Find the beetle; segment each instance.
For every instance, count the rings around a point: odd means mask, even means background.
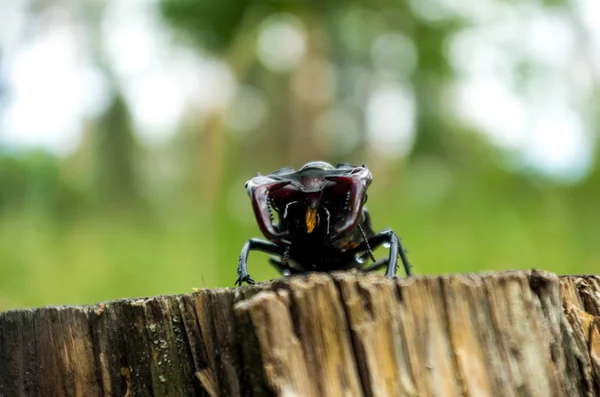
[[[368,271],[386,268],[385,276],[395,278],[400,255],[407,276],[411,275],[411,266],[398,236],[389,228],[375,234],[371,224],[370,216],[364,205],[367,200],[367,190],[372,181],[372,173],[365,165],[355,166],[345,163],[334,166],[324,161],[308,162],[297,171],[291,167],[282,168],[264,176],[259,173],[245,184],[259,228],[268,241],[252,238],[245,244],[239,258],[236,285],[256,283],[248,274],[247,261],[250,250],[257,250],[273,255],[269,261],[284,276],[316,271],[346,270],[356,268]],[[383,244],[389,245],[389,257],[376,261],[372,251]],[[375,263],[366,266],[367,257]]]

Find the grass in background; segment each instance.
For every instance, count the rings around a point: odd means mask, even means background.
[[[248,199],[241,190],[238,202],[227,204],[212,216],[181,212],[157,219],[142,219],[89,216],[61,224],[39,213],[13,213],[0,222],[0,310],[48,305],[91,303],[127,297],[191,292],[193,287],[231,287],[236,279],[237,260],[242,246],[249,237],[261,237],[252,217]],[[427,192],[429,177],[420,182],[411,181],[411,190],[390,191],[381,185],[372,187],[368,205],[376,230],[391,227],[400,235],[408,250],[415,274],[433,274],[495,270],[540,268],[561,274],[598,272],[600,249],[594,242],[600,223],[593,211],[592,201],[574,206],[569,191],[531,189],[530,193],[521,191],[518,202],[511,199],[513,186],[495,186],[490,180],[486,190],[458,182],[436,195]],[[266,253],[252,252],[249,261],[250,274],[258,281],[278,277],[268,263]],[[376,251],[376,257],[387,255],[385,248]]]

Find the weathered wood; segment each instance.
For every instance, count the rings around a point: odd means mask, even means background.
[[[0,396],[330,396],[600,396],[600,276],[558,276],[545,272],[531,271],[458,275],[391,280],[379,276],[350,273],[320,274],[282,279],[252,287],[204,290],[185,295],[122,300],[83,307],[53,307],[0,313]]]

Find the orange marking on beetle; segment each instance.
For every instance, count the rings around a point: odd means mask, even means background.
[[[312,233],[317,223],[317,212],[316,210],[309,207],[306,213],[305,220],[307,228],[307,233]]]
[[[342,247],[343,249],[348,250],[357,247],[359,244],[355,242],[349,241],[348,241],[344,243]]]

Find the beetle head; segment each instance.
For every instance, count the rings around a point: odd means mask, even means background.
[[[306,164],[296,172],[293,168],[284,168],[264,176],[259,174],[245,184],[250,196],[257,221],[262,233],[269,239],[277,242],[285,240],[290,236],[291,228],[301,226],[303,233],[311,233],[318,227],[326,234],[340,235],[355,226],[360,219],[363,205],[367,197],[366,193],[373,176],[366,166],[357,167],[349,164],[340,164],[335,167],[325,162],[318,161]],[[279,222],[274,224],[273,209],[279,214]]]

